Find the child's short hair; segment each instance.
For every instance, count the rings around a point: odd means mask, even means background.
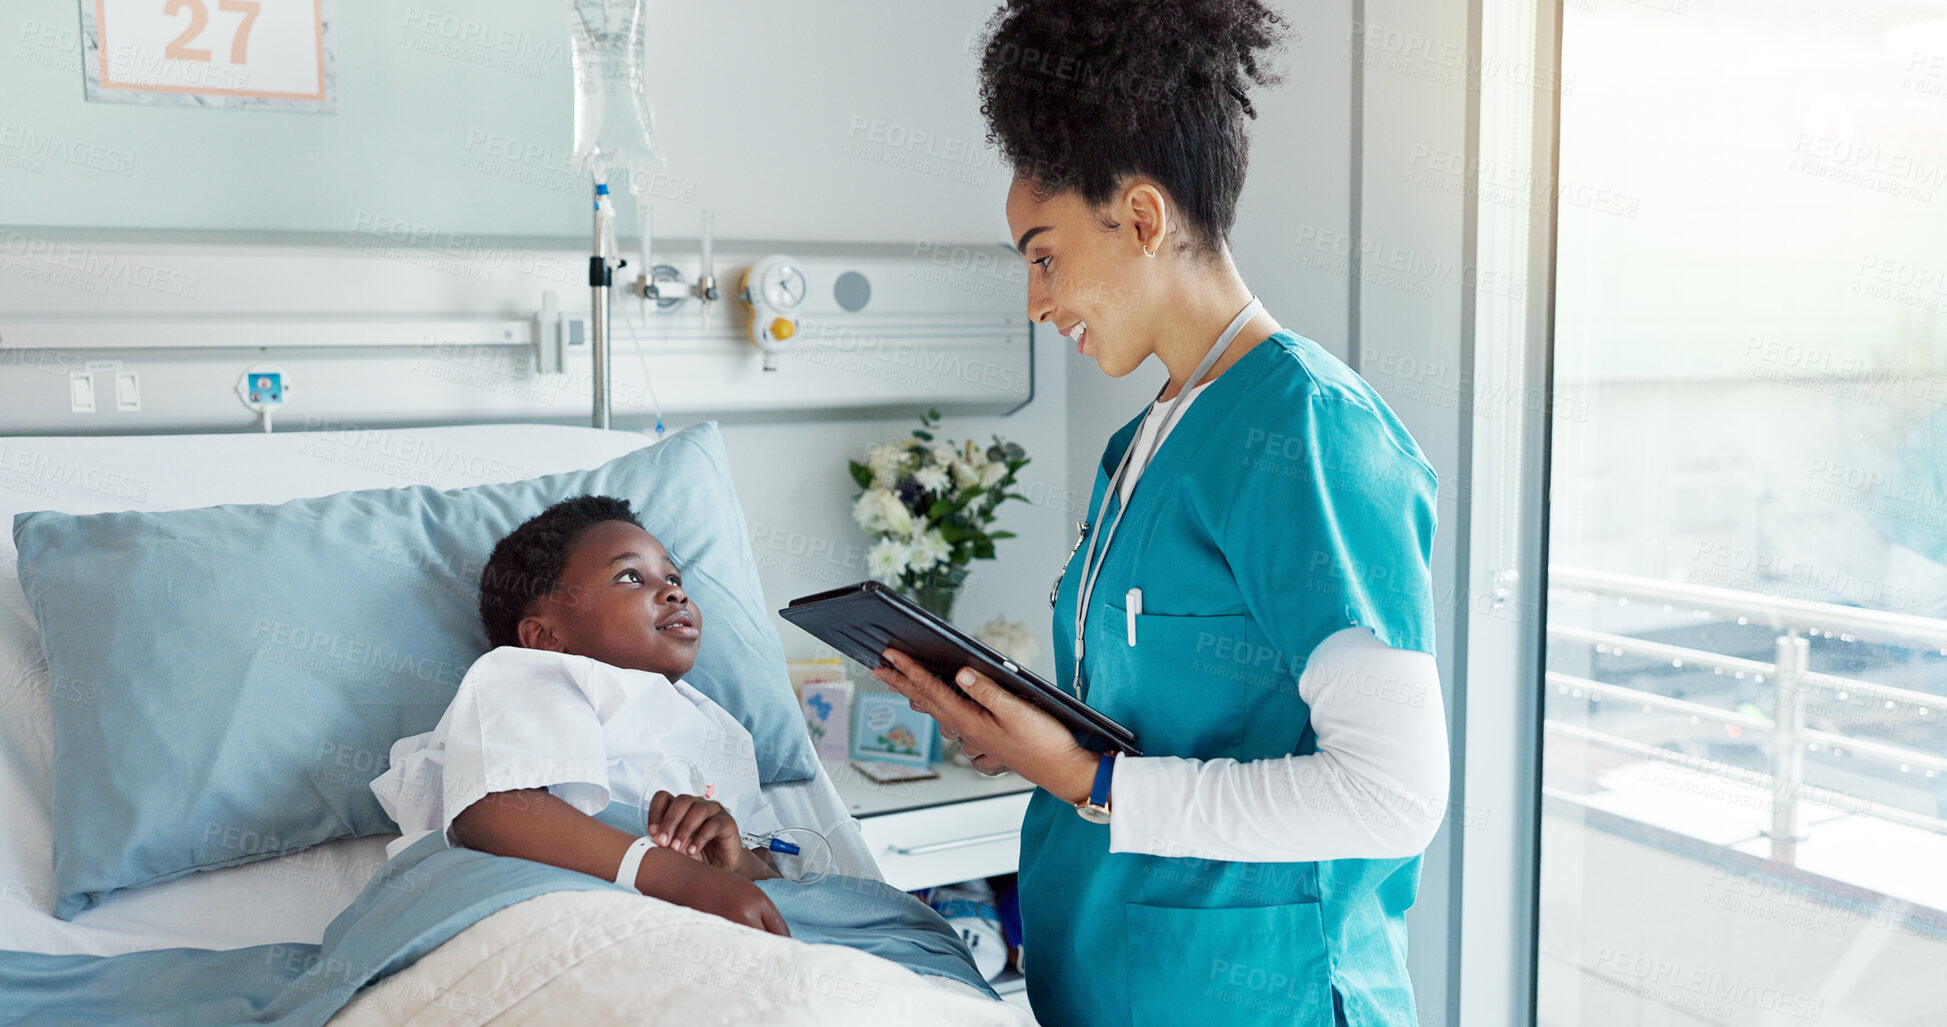
[[[479,611],[491,647],[519,646],[518,625],[533,601],[556,592],[571,549],[578,536],[590,526],[615,519],[643,527],[627,500],[604,496],[584,495],[556,503],[516,528],[496,544],[481,574]]]

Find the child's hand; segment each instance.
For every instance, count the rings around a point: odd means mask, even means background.
[[[646,833],[654,844],[675,850],[719,868],[735,871],[743,866],[746,854],[735,819],[717,802],[692,795],[674,795],[666,791],[658,791],[651,800],[647,812]]]
[[[661,850],[653,850],[646,856],[639,880],[648,880],[641,889],[644,894],[728,919],[733,922],[785,937],[791,937],[789,927],[767,894],[748,880],[736,874],[709,866],[698,859],[687,858]]]

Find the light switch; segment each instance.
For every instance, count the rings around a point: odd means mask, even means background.
[[[138,411],[140,407],[140,398],[137,371],[117,371],[115,377],[116,407],[118,411]]]
[[[70,391],[71,411],[77,413],[90,413],[95,411],[94,379],[92,375],[87,373],[70,373]]]

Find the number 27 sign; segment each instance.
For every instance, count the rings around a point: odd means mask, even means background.
[[[156,103],[327,112],[335,111],[335,88],[325,0],[80,0],[87,98],[94,101]]]

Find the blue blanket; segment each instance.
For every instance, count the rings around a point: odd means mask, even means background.
[[[403,851],[373,876],[354,903],[329,924],[322,944],[273,944],[232,950],[162,949],[105,957],[0,951],[0,1023],[58,1024],[151,1023],[322,1025],[362,987],[404,968],[476,921],[515,903],[549,892],[583,890],[633,891],[593,877],[539,863],[446,847],[436,834]],[[800,941],[846,945],[893,960],[919,973],[953,978],[993,996],[959,936],[925,904],[881,882],[834,875],[808,885],[781,880],[759,882]]]

